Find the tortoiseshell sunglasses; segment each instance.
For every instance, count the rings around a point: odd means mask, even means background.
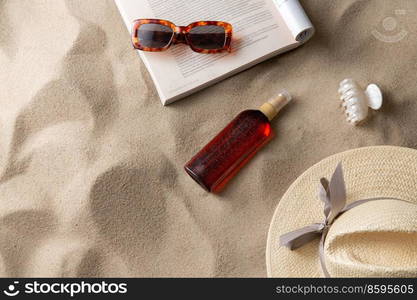
[[[135,49],[146,51],[163,51],[167,49],[173,44],[183,43],[189,45],[193,51],[201,53],[217,53],[225,50],[231,52],[232,29],[232,25],[228,23],[219,21],[201,21],[192,23],[187,26],[177,26],[169,21],[158,19],[138,19],[133,22],[132,35],[132,42]]]

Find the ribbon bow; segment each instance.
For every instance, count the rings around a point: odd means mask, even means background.
[[[280,245],[288,247],[292,250],[296,249],[317,238],[320,237],[319,252],[320,263],[325,277],[330,277],[330,276],[325,265],[324,254],[324,243],[329,230],[335,219],[345,212],[361,204],[371,201],[386,199],[405,201],[400,199],[387,197],[370,198],[353,202],[346,206],[346,190],[342,167],[341,163],[339,163],[331,177],[330,182],[325,178],[321,178],[318,193],[319,197],[324,203],[324,213],[325,219],[320,223],[315,223],[285,234],[280,236]]]

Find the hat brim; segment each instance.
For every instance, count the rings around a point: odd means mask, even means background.
[[[391,197],[417,203],[417,150],[402,147],[388,146],[374,146],[355,149],[337,154],[324,159],[304,172],[289,188],[280,201],[274,213],[268,233],[266,252],[267,277],[323,277],[320,265],[318,247],[319,241],[313,241],[296,250],[292,251],[279,245],[279,237],[283,234],[311,224],[320,222],[324,220],[323,205],[317,197],[319,181],[323,177],[330,178],[338,163],[342,161],[347,192],[347,204],[357,200],[378,197]]]

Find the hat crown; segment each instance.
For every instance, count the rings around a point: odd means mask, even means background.
[[[417,277],[417,205],[409,202],[396,200],[379,200],[366,203],[351,209],[336,219],[330,229],[325,241],[324,253],[327,269],[332,277]]]

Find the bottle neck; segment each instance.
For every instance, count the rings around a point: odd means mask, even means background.
[[[288,104],[291,99],[291,96],[286,92],[282,92],[276,97],[263,104],[259,109],[268,119],[270,122],[285,105]]]
[[[276,116],[278,112],[274,107],[273,105],[268,102],[264,103],[259,109],[268,119],[270,121]]]
[[[267,103],[262,104],[260,108],[259,106],[259,109],[268,119],[270,122],[278,113],[278,112],[271,103],[265,102]]]

